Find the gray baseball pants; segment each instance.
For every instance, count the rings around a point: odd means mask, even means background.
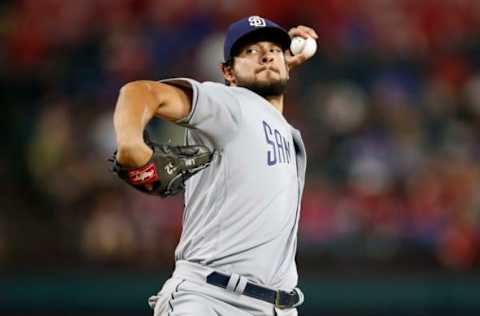
[[[175,270],[172,277],[166,281],[158,294],[149,298],[149,304],[154,310],[154,316],[267,316],[297,316],[297,312],[296,308],[284,309],[278,309],[273,304],[257,299],[240,294],[242,290],[238,291],[226,289],[209,284],[206,281],[207,276],[214,270],[204,266],[186,261],[177,261]]]

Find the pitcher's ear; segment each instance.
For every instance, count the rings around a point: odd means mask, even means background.
[[[236,80],[233,71],[233,59],[231,59],[221,64],[221,69],[225,80],[225,84],[228,85],[235,84],[236,82]]]

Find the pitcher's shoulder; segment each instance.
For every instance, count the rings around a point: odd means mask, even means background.
[[[204,81],[200,82],[200,84],[205,87],[220,89],[227,89],[230,87],[224,84],[219,82],[209,81]]]
[[[237,93],[241,92],[246,89],[244,88],[232,86],[229,86],[223,83],[210,81],[205,81],[201,82],[201,84],[202,86],[214,89],[217,89],[225,91],[231,93]]]

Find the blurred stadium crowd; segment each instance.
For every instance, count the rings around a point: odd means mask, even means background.
[[[3,153],[0,158],[2,202],[0,217],[0,263],[5,266],[114,264],[153,267],[172,264],[175,245],[180,231],[182,197],[163,200],[143,195],[128,188],[111,175],[107,159],[115,147],[111,119],[119,88],[127,81],[181,76],[204,80],[222,81],[219,64],[222,60],[223,33],[230,22],[243,16],[259,14],[288,27],[304,24],[315,28],[319,35],[319,52],[311,61],[293,72],[286,103],[286,117],[303,132],[309,156],[308,175],[303,204],[299,243],[301,257],[320,263],[355,265],[376,263],[399,268],[415,265],[431,268],[471,271],[480,266],[480,199],[479,146],[475,140],[480,132],[480,0],[347,0],[265,1],[175,0],[91,0],[73,1],[51,0],[4,1],[0,6],[0,86],[0,98],[4,110],[1,119]],[[156,121],[151,127],[159,136],[181,141],[184,130]]]

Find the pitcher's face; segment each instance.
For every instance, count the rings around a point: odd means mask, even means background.
[[[284,93],[289,77],[288,67],[286,63],[284,52],[280,46],[274,42],[264,41],[247,44],[240,49],[239,52],[234,58],[233,67],[229,78],[225,77],[234,86],[238,86],[247,88],[263,96],[276,95],[280,95]]]

